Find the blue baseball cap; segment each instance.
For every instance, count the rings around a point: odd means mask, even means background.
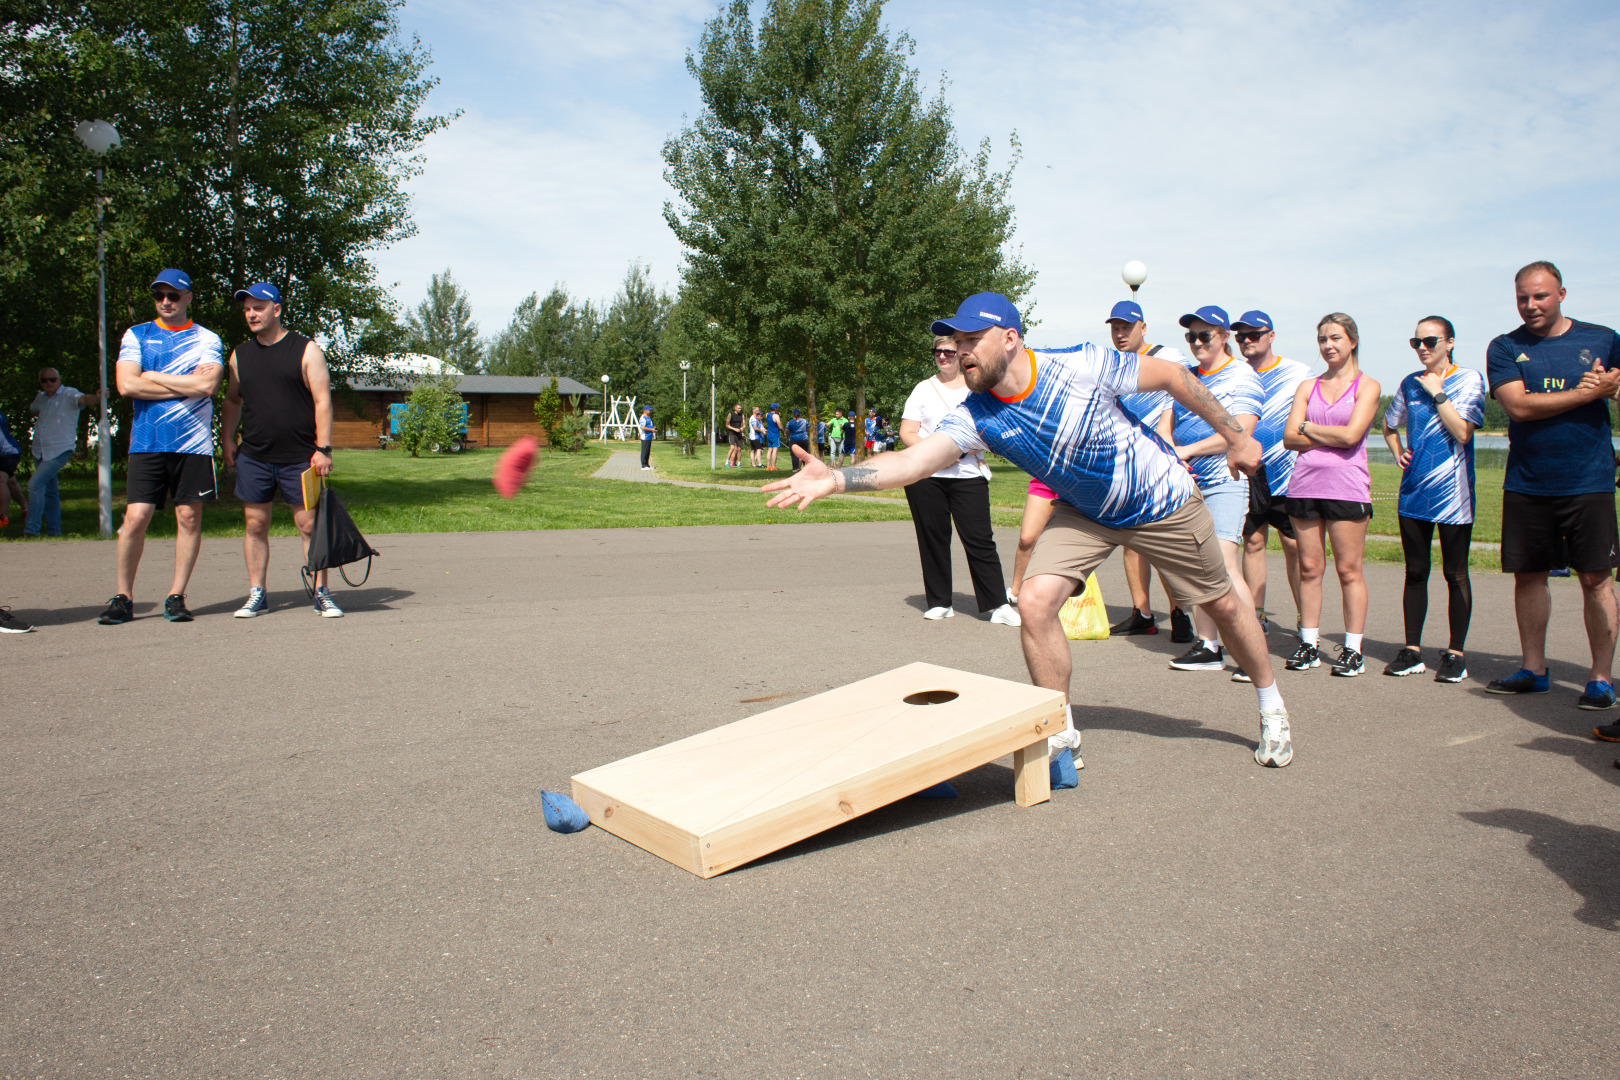
[[[652,412],[652,407],[650,406],[643,406],[641,412]]]
[[[796,408],[792,410],[792,414],[796,416],[801,415],[801,409]]]
[[[1259,310],[1251,310],[1243,313],[1240,317],[1233,321],[1233,326],[1243,326],[1268,330],[1274,330],[1272,319],[1267,313]]]
[[[152,282],[151,286],[162,284],[168,285],[177,289],[187,291],[191,290],[191,280],[188,274],[179,269],[167,268],[161,271]]]
[[[974,333],[994,326],[1022,331],[1022,323],[1017,309],[1006,297],[998,293],[986,292],[973,295],[964,300],[952,318],[933,321],[930,331],[937,336],[948,336],[955,332]]]
[[[1113,306],[1106,321],[1145,322],[1144,316],[1140,306],[1135,300],[1125,300],[1117,303]]]
[[[1194,313],[1184,315],[1179,319],[1180,326],[1189,327],[1193,321],[1201,321],[1225,329],[1230,329],[1230,320],[1226,311],[1218,306],[1210,305],[1198,308]]]
[[[272,284],[267,282],[257,282],[245,288],[237,290],[233,295],[233,300],[239,302],[248,297],[270,301],[277,304],[282,304],[280,291]]]

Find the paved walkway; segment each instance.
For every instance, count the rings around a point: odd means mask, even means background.
[[[113,546],[94,542],[6,544],[0,598],[40,632],[0,638],[0,1077],[899,1078],[1612,1078],[1617,1038],[1605,1003],[1620,995],[1620,772],[1575,705],[1586,652],[1577,586],[1554,582],[1553,693],[1527,700],[1485,696],[1483,682],[1517,666],[1510,578],[1477,573],[1467,684],[1375,674],[1400,646],[1401,567],[1370,565],[1369,675],[1349,681],[1320,671],[1279,674],[1294,720],[1297,760],[1280,772],[1253,764],[1254,691],[1215,672],[1173,673],[1167,635],[1072,644],[1086,731],[1081,785],[1038,808],[1017,808],[1005,762],[957,778],[958,800],[907,800],[732,873],[705,882],[596,829],[565,837],[543,828],[537,790],[567,790],[569,775],[919,658],[1023,681],[1019,631],[975,619],[965,563],[956,560],[958,618],[925,623],[912,525],[889,523],[370,536],[382,555],[364,588],[337,588],[346,619],[317,619],[297,586],[295,540],[272,540],[271,613],[236,621],[245,586],[239,542],[207,539],[189,597],[196,623],[157,618],[172,542],[149,542],[132,625],[93,624],[111,586]],[[1428,642],[1445,640],[1445,583],[1434,573]],[[1098,574],[1116,618],[1125,595],[1117,558]],[[1008,564],[1013,533],[997,531]]]

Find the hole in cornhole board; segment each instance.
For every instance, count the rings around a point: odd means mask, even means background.
[[[937,689],[914,692],[901,698],[905,704],[917,706],[942,704],[956,699],[960,695],[956,691],[944,689]]]

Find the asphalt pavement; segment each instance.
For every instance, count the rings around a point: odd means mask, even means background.
[[[1322,1077],[1615,1077],[1620,1062],[1612,1004],[1620,990],[1620,748],[1590,739],[1594,715],[1574,708],[1587,663],[1577,585],[1555,582],[1551,695],[1518,700],[1486,696],[1483,683],[1518,667],[1509,580],[1477,572],[1468,682],[1458,686],[1378,674],[1400,645],[1400,567],[1370,565],[1369,674],[1355,681],[1279,670],[1297,753],[1286,770],[1261,769],[1250,757],[1258,726],[1253,689],[1214,673],[1171,672],[1169,635],[1074,643],[1075,695],[1087,712],[1081,785],[1036,808],[1017,808],[1006,761],[959,777],[957,800],[909,800],[705,882],[596,828],[565,837],[543,827],[538,790],[567,790],[570,774],[918,659],[1023,680],[1017,631],[977,619],[959,555],[955,619],[925,623],[914,538],[908,523],[372,536],[382,555],[364,587],[335,589],[346,619],[318,619],[298,589],[294,541],[275,540],[270,614],[233,620],[246,589],[238,543],[208,540],[189,595],[195,623],[162,620],[172,544],[149,544],[132,625],[93,624],[112,587],[112,546],[98,542],[3,545],[0,598],[39,632],[0,638],[5,813],[0,828],[0,1077]],[[1444,583],[1435,571],[1426,660],[1445,641]],[[1117,558],[1100,575],[1114,616],[1127,603]],[[1326,638],[1338,641],[1337,589],[1330,584]],[[1285,587],[1273,586],[1270,608],[1292,621]],[[1014,536],[997,533],[1009,567]]]

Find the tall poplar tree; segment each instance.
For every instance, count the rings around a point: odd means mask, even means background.
[[[831,379],[855,387],[857,411],[865,412],[865,389],[877,366],[911,365],[928,347],[928,323],[971,293],[992,288],[1020,301],[1034,277],[1007,249],[1013,217],[1007,194],[1011,171],[992,172],[988,143],[970,158],[959,149],[943,94],[925,102],[909,59],[915,47],[904,33],[891,38],[882,25],[882,0],[768,0],[756,31],[749,0],[735,0],[709,24],[686,66],[699,85],[704,110],[664,148],[668,178],[681,200],[665,207],[665,219],[687,250],[682,294],[723,327],[747,361],[801,380],[813,416],[819,388]]]

